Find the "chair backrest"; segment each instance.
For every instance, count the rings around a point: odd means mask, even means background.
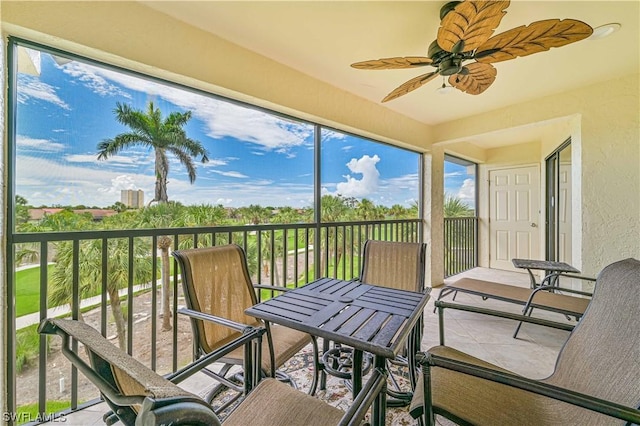
[[[640,403],[640,261],[635,259],[628,259],[609,264],[598,275],[593,297],[584,315],[567,340],[558,357],[554,373],[545,381],[559,386],[632,407],[638,407]]]
[[[180,265],[182,281],[186,305],[190,309],[224,318],[249,325],[259,325],[255,318],[245,315],[244,310],[258,302],[249,274],[245,255],[243,249],[234,243],[228,245],[175,251],[172,253]],[[208,353],[238,337],[239,333],[229,328],[206,321],[191,319],[195,338],[204,353]]]
[[[360,280],[365,283],[405,290],[423,292],[425,279],[425,262],[426,244],[410,242],[393,242],[373,240],[367,240],[364,246],[363,253],[364,259],[360,276]]]

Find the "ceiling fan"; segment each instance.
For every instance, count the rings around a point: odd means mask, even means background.
[[[384,98],[382,102],[390,101],[406,94],[422,86],[440,75],[449,76],[448,81],[450,85],[468,94],[477,95],[484,92],[495,80],[498,70],[491,64],[549,50],[553,47],[560,47],[589,37],[594,29],[584,22],[572,19],[551,19],[538,21],[511,29],[492,37],[494,31],[505,14],[510,1],[449,1],[440,10],[441,25],[436,38],[428,48],[428,57],[417,56],[384,58],[353,63],[354,68],[371,70],[416,68],[426,66],[436,67],[435,71],[415,77],[396,88]]]

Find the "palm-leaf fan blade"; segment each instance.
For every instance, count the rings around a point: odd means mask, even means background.
[[[382,101],[383,103],[397,98],[406,94],[418,88],[427,83],[439,75],[437,71],[435,72],[424,74],[414,78],[406,82],[395,89],[386,96]]]
[[[458,74],[450,76],[448,82],[449,80],[450,85],[468,94],[477,95],[483,92],[494,82],[497,75],[497,70],[490,64],[480,63],[476,62],[465,66],[468,70],[468,74]]]
[[[582,40],[590,36],[593,31],[592,27],[581,21],[570,19],[561,20],[557,19],[550,19],[531,23],[527,26],[522,26],[506,31],[491,38],[477,50],[476,61],[486,63],[493,63],[513,59],[548,50],[553,47],[559,47]],[[484,56],[483,52],[491,52]]]
[[[430,65],[433,61],[427,57],[412,56],[410,57],[403,57],[381,58],[382,59],[364,61],[351,64],[351,67],[359,69],[377,70],[390,69],[398,69],[415,68]]]
[[[438,45],[446,51],[458,53],[472,51],[487,41],[492,35],[506,13],[505,9],[510,5],[510,1],[462,1],[442,19],[441,26],[438,31],[437,40]]]

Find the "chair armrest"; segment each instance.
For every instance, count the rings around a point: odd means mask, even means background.
[[[444,345],[444,309],[448,308],[451,309],[458,310],[509,319],[535,324],[558,329],[569,331],[573,330],[574,325],[544,319],[528,316],[490,309],[468,305],[459,304],[440,301],[434,301],[435,306],[438,310],[439,322],[440,345]]]
[[[254,284],[253,287],[255,289],[260,289],[274,291],[287,292],[291,290],[293,290],[292,289],[285,287],[266,285],[258,284]]]
[[[378,396],[383,395],[386,399],[387,372],[380,369],[376,368],[367,382],[338,424],[338,426],[350,426],[361,425],[370,407]],[[372,419],[374,425],[376,420]]]
[[[98,345],[108,341],[96,331],[94,332],[102,340],[94,339],[84,339],[74,334],[66,328],[60,326],[56,319],[47,319],[42,320],[38,328],[38,334],[59,335],[62,339],[61,350],[65,357],[103,393],[107,399],[120,405],[127,406],[142,404],[145,398],[144,396],[127,396],[123,395],[104,377],[95,370],[71,348],[71,338],[76,339],[90,350],[93,350],[94,344]],[[91,326],[81,323],[78,327],[82,330]],[[100,351],[98,351],[101,357],[106,358],[111,358]],[[109,359],[105,360],[109,363]]]
[[[432,366],[444,368],[527,391],[565,402],[574,405],[633,423],[640,424],[640,410],[571,390],[510,373],[496,370],[428,353],[418,353],[417,362],[427,369]],[[430,372],[425,374],[430,377]]]
[[[554,292],[559,290],[565,292],[577,294],[592,297],[593,293],[575,289],[555,286],[556,285],[542,285],[537,287],[531,292],[532,298],[535,293],[543,290],[550,291]]]
[[[541,282],[539,286],[544,286],[549,285],[554,287],[558,287],[559,279],[562,277],[575,279],[587,281],[596,282],[596,278],[592,277],[563,272],[552,272],[544,277]],[[545,284],[546,281],[549,284]]]
[[[240,332],[244,332],[248,329],[250,329],[253,327],[246,324],[240,323],[224,318],[220,317],[210,314],[197,311],[187,308],[182,308],[178,309],[178,313],[188,316],[191,318],[212,322],[220,325],[225,326]]]
[[[224,356],[241,346],[247,345],[251,340],[256,339],[259,343],[266,329],[262,327],[252,327],[246,326],[242,335],[223,346],[205,355],[189,364],[177,371],[164,376],[168,380],[174,383],[179,383],[187,378],[191,376],[210,364],[215,362]],[[262,355],[258,352],[256,358]],[[261,344],[258,343],[258,351]]]

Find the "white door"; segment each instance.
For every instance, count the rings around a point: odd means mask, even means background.
[[[540,235],[539,221],[540,215],[539,203],[540,179],[538,165],[527,167],[495,170],[489,171],[490,199],[490,267],[496,269],[515,270],[511,261],[514,258],[539,259]]]

